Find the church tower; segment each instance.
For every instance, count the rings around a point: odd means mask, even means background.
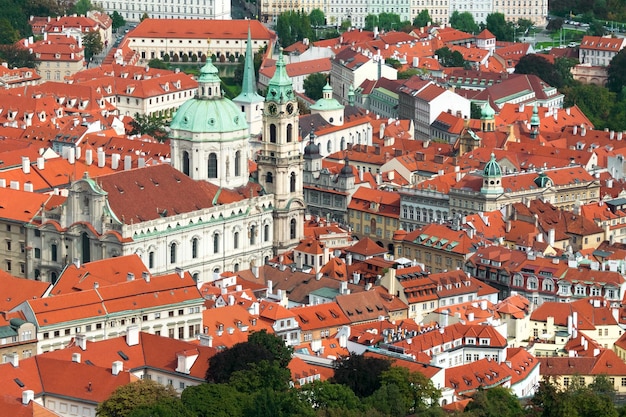
[[[539,117],[537,103],[535,103],[533,109],[532,115],[530,123],[530,137],[534,139],[539,135],[540,120]]]
[[[256,136],[260,134],[262,130],[262,121],[263,107],[265,99],[257,93],[257,87],[254,68],[254,56],[252,48],[252,44],[250,28],[248,28],[247,46],[246,51],[244,65],[243,80],[241,93],[233,99],[234,103],[240,106],[241,110],[245,115],[250,131],[250,136]]]
[[[274,248],[278,254],[296,246],[300,241],[303,235],[303,229],[305,205],[303,195],[303,183],[302,179],[304,160],[300,149],[298,137],[299,133],[299,117],[298,104],[293,89],[292,80],[287,74],[281,50],[276,66],[276,71],[269,83],[265,106],[263,114],[263,130],[261,150],[257,163],[258,180],[266,192],[274,195]]]

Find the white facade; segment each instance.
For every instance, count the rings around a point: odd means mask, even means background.
[[[534,25],[543,26],[547,25],[548,9],[548,0],[493,0],[493,7],[489,13],[502,13],[507,21],[516,22],[520,19],[524,19],[531,20]],[[476,23],[479,23],[479,20],[475,19]]]
[[[485,20],[488,15],[494,12],[494,0],[477,0],[470,2],[459,0],[450,0],[449,12],[450,16],[455,10],[460,13],[469,12],[473,17],[476,24],[486,23]]]
[[[167,19],[210,19],[227,20],[231,19],[231,2],[227,0],[185,0],[181,2],[152,0],[145,0],[140,3],[129,0],[103,0],[94,2],[94,6],[101,7],[106,13],[110,14],[117,10],[126,21],[139,22],[145,13],[152,18]]]

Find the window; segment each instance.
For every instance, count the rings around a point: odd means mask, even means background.
[[[265,242],[268,242],[270,238],[270,229],[268,224],[264,225],[264,235],[263,237]]]
[[[255,225],[251,225],[249,231],[249,239],[250,245],[254,245],[256,242],[256,237],[255,239],[256,233],[256,227]]]
[[[292,172],[290,176],[290,192],[294,193],[295,191],[296,193],[296,176],[295,172]]]
[[[218,233],[214,233],[213,238],[213,252],[215,253],[219,253],[220,247],[219,235]]]
[[[290,239],[295,239],[297,234],[297,223],[296,219],[292,219],[290,222]]]
[[[233,247],[234,249],[238,249],[239,247],[239,232],[234,232],[233,235]]]
[[[234,171],[234,175],[237,176],[237,177],[241,175],[241,153],[240,151],[236,151],[235,153],[235,157],[234,164],[235,164]]]
[[[208,178],[217,178],[218,176],[218,167],[217,154],[212,152],[209,156],[208,163]]]
[[[184,326],[183,328],[182,326],[178,328],[178,339],[184,339],[184,329],[185,331]]]
[[[57,250],[57,246],[56,244],[52,244],[51,247],[51,261],[56,262],[57,260],[58,255]]]
[[[196,238],[195,237],[192,241],[192,258],[195,259],[198,257],[198,239]]]
[[[172,243],[170,246],[170,263],[172,263],[173,264],[177,262],[177,245],[176,243]]]
[[[265,178],[266,183],[273,183],[273,174],[271,172],[267,172]]]
[[[40,259],[41,257],[41,249],[39,248],[34,248],[34,252],[35,256],[36,259]]]
[[[152,250],[148,255],[148,264],[149,268],[154,268],[154,253]]]

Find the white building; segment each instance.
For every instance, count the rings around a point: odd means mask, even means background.
[[[162,19],[206,19],[231,20],[231,2],[227,0],[197,0],[194,5],[191,0],[181,3],[169,2],[165,2],[157,0],[148,0],[140,3],[127,0],[99,0],[94,2],[94,6],[102,8],[106,13],[110,14],[116,11],[121,14],[125,20],[138,23],[145,14],[153,18]]]

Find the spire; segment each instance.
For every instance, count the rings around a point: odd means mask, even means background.
[[[198,98],[203,99],[217,99],[221,98],[221,80],[218,74],[218,69],[213,64],[210,55],[207,55],[207,59],[205,65],[200,70],[200,74],[198,78]]]
[[[292,80],[287,73],[285,63],[283,57],[283,49],[281,48],[279,53],[279,57],[276,63],[276,69],[274,74],[268,85],[268,93],[267,100],[282,103],[295,99],[293,88]]]
[[[350,106],[354,106],[355,100],[355,92],[353,87],[351,83],[349,87],[348,97],[348,101]]]
[[[536,138],[538,135],[539,131],[540,121],[538,113],[538,107],[536,101],[533,107],[533,109],[532,116],[530,121],[531,133],[531,138]]]
[[[247,44],[244,65],[243,80],[241,93],[233,100],[237,102],[253,102],[262,101],[263,99],[257,92],[254,65],[254,57],[252,49],[251,33],[250,26],[248,28]]]

